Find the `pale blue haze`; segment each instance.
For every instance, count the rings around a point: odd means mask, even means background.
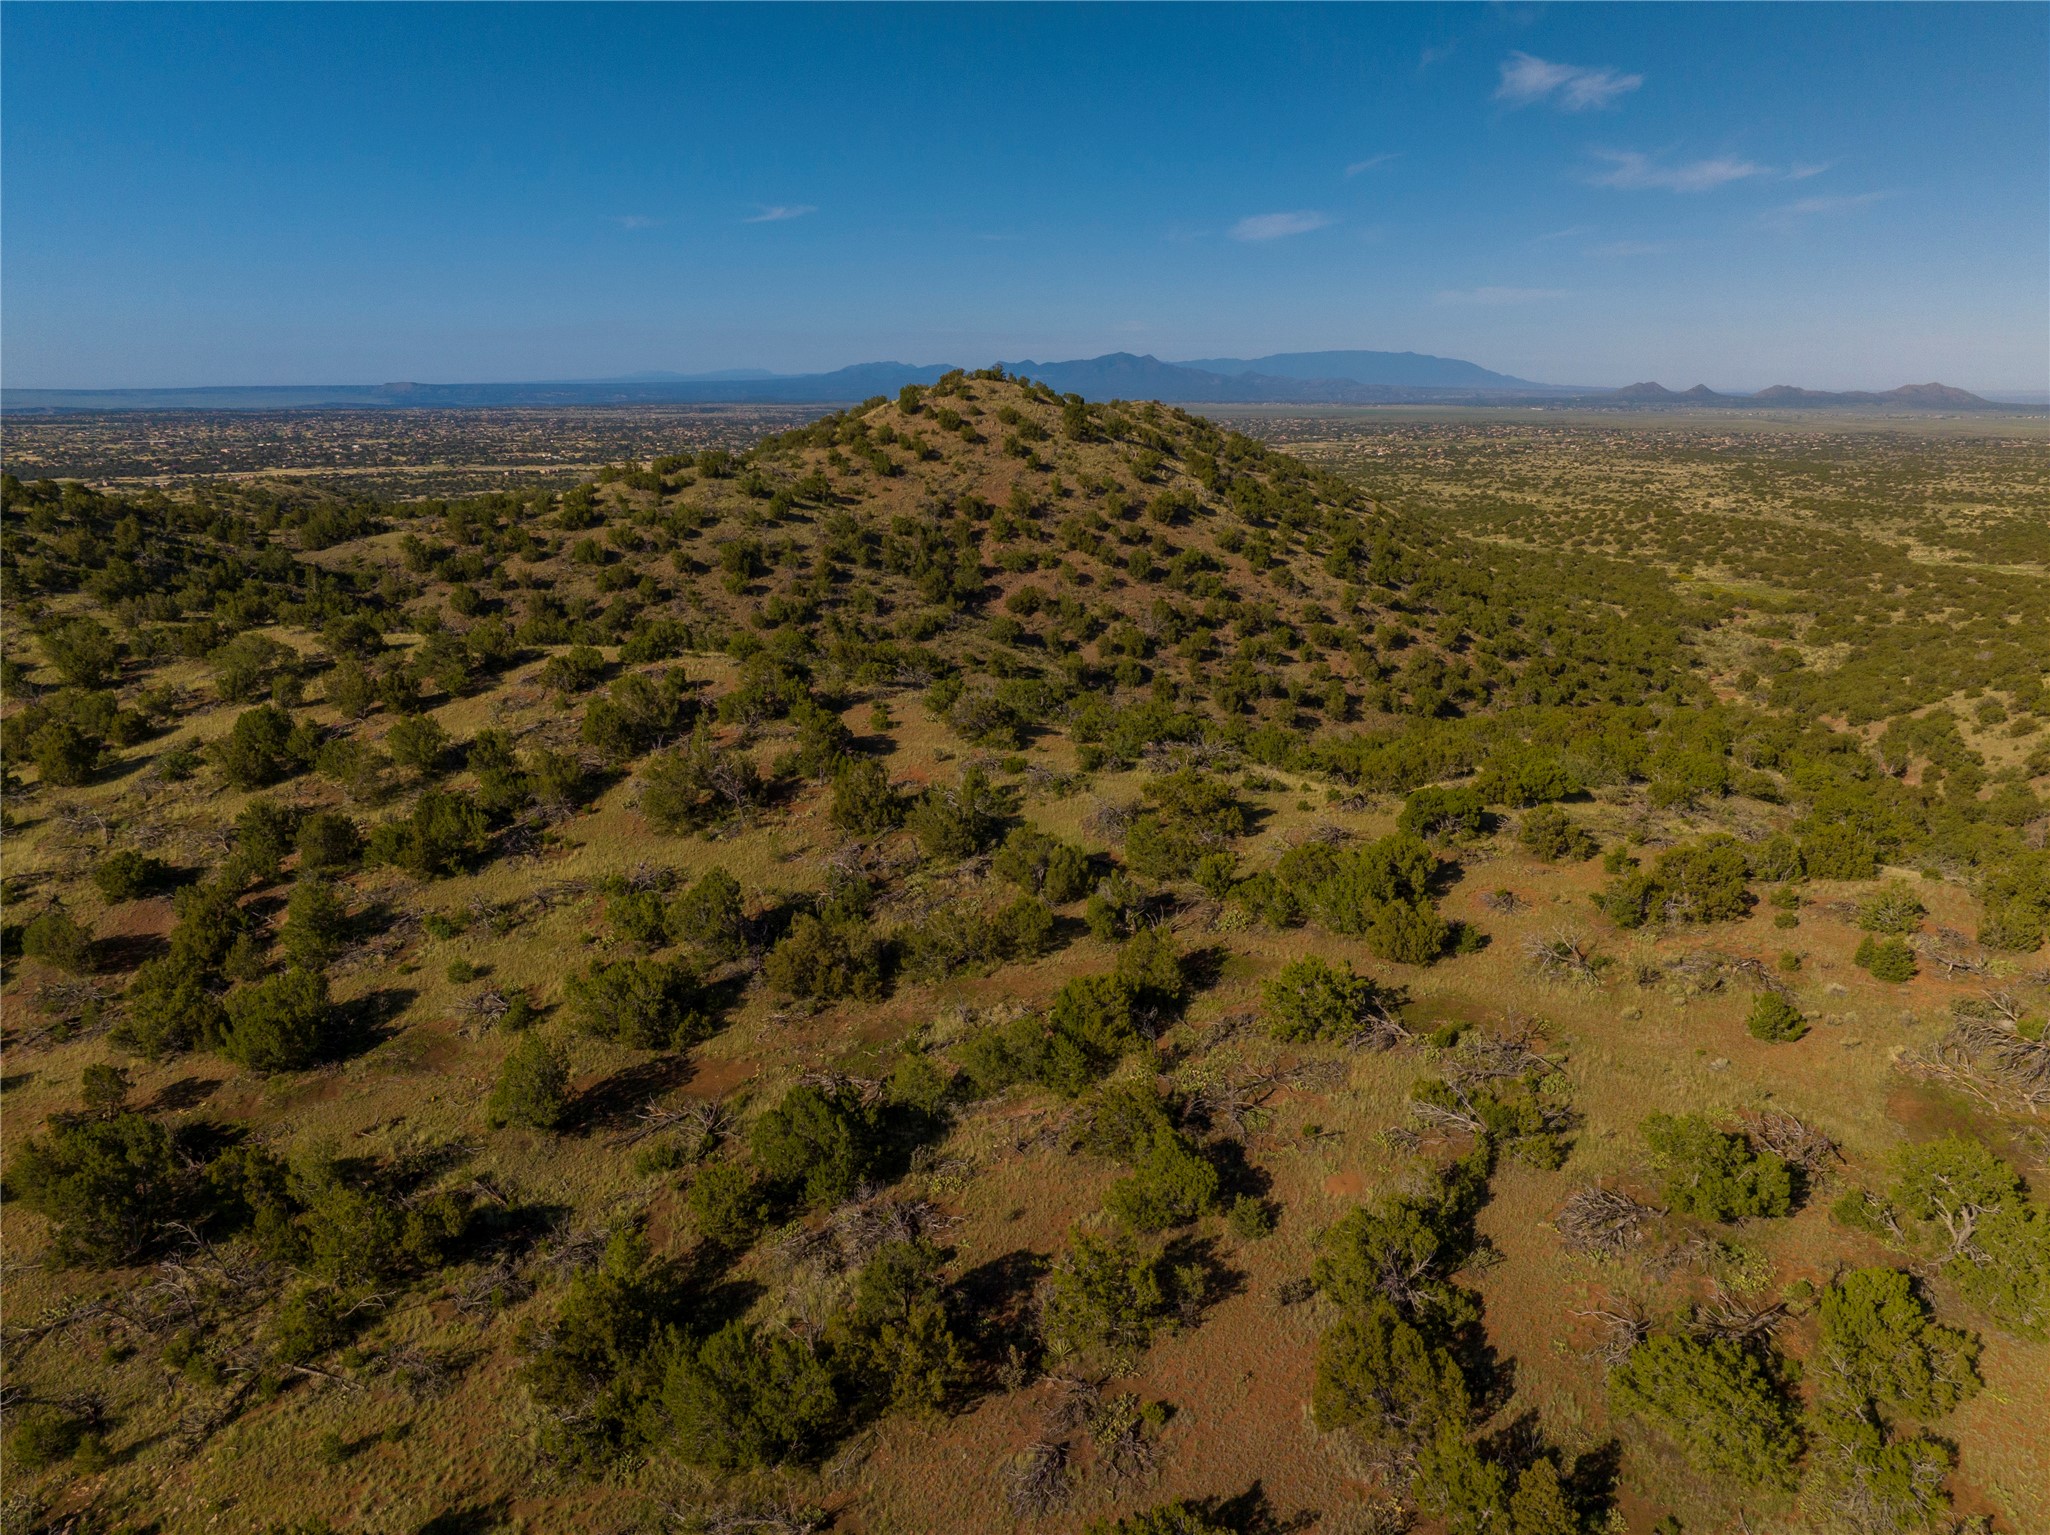
[[[1878,388],[1933,379],[1981,390],[2050,389],[2050,16],[2045,5],[1437,7],[78,6],[5,5],[0,321],[6,384],[22,388],[569,378],[749,366],[796,372],[884,358],[916,362],[1078,357],[1117,349],[1194,359],[1345,347],[1432,352],[1555,383]]]

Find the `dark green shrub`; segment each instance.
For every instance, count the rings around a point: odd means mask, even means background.
[[[647,1447],[659,1431],[656,1407],[669,1361],[685,1346],[674,1332],[682,1301],[670,1269],[650,1261],[645,1240],[631,1228],[615,1233],[597,1270],[577,1274],[521,1374],[537,1405],[545,1409],[544,1446],[587,1469],[596,1469],[620,1455]]]
[[[573,1018],[584,1033],[643,1049],[682,1047],[702,1037],[708,1022],[698,1008],[699,994],[695,972],[685,962],[634,958],[592,965],[581,975],[567,978],[565,989]]]
[[[9,1195],[53,1224],[52,1254],[59,1263],[104,1267],[124,1263],[145,1249],[167,1219],[177,1218],[182,1178],[171,1137],[162,1126],[137,1114],[126,1113],[104,1118],[53,1121],[43,1136],[23,1143],[6,1178]]]
[[[746,922],[740,886],[731,874],[716,868],[708,871],[672,901],[666,915],[666,931],[673,940],[690,944],[708,960],[719,961],[735,958],[744,951]]]
[[[425,777],[437,775],[449,755],[452,743],[447,731],[431,715],[406,716],[394,722],[384,738],[384,748],[394,762]]]
[[[1007,798],[978,767],[965,768],[955,788],[930,787],[908,814],[907,823],[928,855],[936,860],[957,861],[977,854],[995,840],[1007,807]]]
[[[1056,1260],[1041,1295],[1040,1328],[1049,1353],[1057,1361],[1072,1360],[1115,1370],[1125,1368],[1162,1332],[1172,1327],[1184,1308],[1201,1301],[1206,1283],[1200,1270],[1171,1266],[1157,1248],[1143,1247],[1125,1238],[1099,1238],[1075,1229],[1068,1248]]]
[[[875,1117],[846,1090],[827,1091],[803,1083],[787,1091],[781,1103],[758,1118],[750,1129],[750,1149],[763,1174],[808,1206],[831,1205],[848,1197],[868,1169],[877,1151]]]
[[[132,849],[121,849],[110,854],[95,865],[92,874],[93,883],[107,901],[114,902],[132,900],[148,894],[162,883],[168,871],[162,862]]]
[[[1841,822],[1832,822],[1818,827],[1803,837],[1800,846],[1801,865],[1806,875],[1813,879],[1852,881],[1874,878],[1878,871],[1877,850],[1869,836],[1855,826]]]
[[[2025,1185],[2011,1167],[1974,1139],[1952,1135],[1902,1150],[1899,1176],[1890,1192],[1900,1217],[1913,1223],[1916,1234],[1939,1250],[1944,1273],[1966,1300],[2010,1330],[2035,1337],[2050,1331],[2050,1220],[2026,1200]]]
[[[224,878],[267,885],[279,879],[283,860],[292,850],[297,827],[297,813],[266,798],[252,798],[237,817],[234,829],[234,858]]]
[[[240,714],[227,736],[214,741],[207,751],[230,785],[239,789],[259,789],[298,773],[311,764],[319,745],[319,732],[310,725],[295,725],[289,713],[273,705],[264,705]]]
[[[296,840],[299,874],[321,876],[347,872],[356,866],[362,855],[362,836],[354,820],[341,812],[321,811],[309,815],[300,822]]]
[[[316,1062],[327,1043],[331,1010],[326,979],[318,972],[297,967],[278,975],[234,989],[225,997],[226,1024],[219,1048],[224,1056],[247,1069],[261,1073],[302,1070]]]
[[[98,688],[104,686],[117,669],[123,653],[123,646],[105,627],[90,617],[78,616],[56,625],[37,636],[38,645],[47,661],[68,685],[83,688]]]
[[[828,1001],[851,997],[869,1000],[882,996],[882,947],[863,921],[855,920],[830,921],[806,912],[795,919],[786,935],[767,956],[762,973],[771,986],[792,997]]]
[[[55,1404],[43,1402],[30,1402],[12,1410],[5,1445],[8,1459],[21,1475],[34,1475],[72,1458],[87,1435],[88,1425],[84,1419]]]
[[[22,932],[22,953],[52,967],[74,973],[81,973],[92,968],[94,947],[90,930],[71,916],[61,905],[54,904],[26,924]]]
[[[991,862],[992,873],[1039,896],[1053,906],[1063,905],[1082,897],[1089,889],[1089,856],[1078,848],[1026,825],[1013,828]]]
[[[1546,861],[1584,861],[1598,852],[1598,843],[1592,835],[1578,826],[1556,805],[1545,804],[1534,807],[1524,814],[1518,829],[1518,843],[1532,855]]]
[[[1737,920],[1747,914],[1752,900],[1747,886],[1748,864],[1741,847],[1730,838],[1717,833],[1695,845],[1672,848],[1661,854],[1650,871],[1628,872],[1609,884],[1597,901],[1602,910],[1621,927],[1634,928],[1652,924],[1686,923]]]
[[[378,825],[369,840],[369,861],[399,867],[421,879],[429,879],[454,874],[482,856],[489,844],[489,824],[483,809],[470,794],[428,788],[421,793],[408,817]]]
[[[522,1033],[504,1061],[486,1105],[486,1123],[494,1129],[512,1125],[553,1131],[562,1124],[568,1108],[568,1061],[561,1047],[538,1032]]]
[[[1791,1209],[1793,1189],[1791,1169],[1778,1155],[1754,1149],[1744,1134],[1721,1131],[1706,1116],[1653,1114],[1640,1127],[1652,1154],[1652,1164],[1663,1180],[1664,1197],[1674,1211],[1716,1221],[1785,1216]]]
[[[29,742],[29,750],[43,784],[58,787],[78,787],[89,783],[97,769],[103,748],[103,739],[61,719],[44,726],[33,734]]]
[[[701,1236],[708,1241],[731,1250],[742,1250],[752,1242],[767,1216],[766,1204],[751,1172],[737,1164],[720,1162],[703,1166],[693,1178],[686,1201]]]
[[[1482,796],[1472,787],[1447,788],[1427,785],[1414,791],[1406,799],[1398,821],[1399,831],[1421,838],[1449,841],[1465,836],[1477,835],[1483,830],[1487,817]]]
[[[1891,1267],[1870,1267],[1842,1273],[1822,1294],[1819,1306],[1820,1340],[1809,1374],[1820,1399],[1847,1412],[1898,1411],[1926,1421],[1943,1416],[1980,1389],[1975,1364],[1980,1346],[1969,1334],[1937,1325],[1909,1275]]]
[[[1310,1410],[1323,1432],[1348,1427],[1369,1445],[1420,1445],[1434,1438],[1442,1423],[1464,1429],[1474,1413],[1465,1374],[1444,1346],[1436,1346],[1401,1317],[1385,1295],[1373,1295],[1362,1307],[1346,1315],[1316,1343],[1316,1374],[1310,1386]]]
[[[1911,887],[1899,880],[1889,880],[1859,904],[1857,925],[1867,932],[1898,936],[1915,932],[1926,909]]]
[[[281,945],[292,964],[319,971],[339,954],[348,934],[350,924],[347,908],[336,886],[318,879],[303,879],[295,884],[287,904],[286,920],[280,935]]]
[[[807,1345],[785,1332],[767,1333],[738,1322],[729,1324],[695,1347],[682,1349],[667,1373],[661,1397],[680,1453],[693,1462],[724,1469],[744,1469],[804,1459],[823,1443],[841,1411],[829,1369]]]
[[[834,827],[859,835],[878,835],[903,823],[907,804],[892,786],[887,769],[871,758],[848,758],[834,771],[830,818]]]
[[[1919,972],[1914,950],[1900,938],[1876,939],[1869,934],[1859,942],[1853,961],[1879,981],[1897,984],[1912,980]]]
[[[1215,1520],[1204,1505],[1178,1499],[1120,1517],[1106,1515],[1094,1520],[1086,1527],[1085,1535],[1230,1535],[1235,1526]]]
[[[1298,1043],[1313,1040],[1350,1038],[1383,1009],[1380,989],[1368,978],[1355,973],[1349,963],[1336,967],[1314,956],[1289,964],[1263,986],[1270,1035],[1285,1042]]]
[[[1762,1040],[1783,1042],[1799,1039],[1807,1032],[1807,1025],[1798,1009],[1786,998],[1775,992],[1761,992],[1754,997],[1747,1019],[1747,1029],[1753,1036]]]
[[[1620,1415],[1638,1417],[1676,1444],[1700,1471],[1749,1487],[1790,1488],[1801,1444],[1794,1411],[1758,1360],[1733,1342],[1657,1332],[1636,1345],[1608,1380],[1612,1407]]]
[[[117,1044],[151,1061],[194,1048],[216,1044],[226,1028],[226,1012],[208,987],[206,969],[195,960],[172,956],[147,962],[136,972],[125,995],[126,1013],[109,1036]]]
[[[759,803],[765,790],[757,767],[744,751],[716,746],[707,720],[699,720],[686,746],[651,757],[640,774],[640,810],[658,830],[673,834],[696,830],[746,812]]]
[[[879,1405],[914,1411],[931,1411],[940,1408],[969,1379],[969,1370],[946,1309],[941,1277],[942,1253],[927,1239],[888,1240],[877,1248],[857,1278],[854,1297],[834,1329],[836,1356],[846,1360],[865,1388],[863,1393]]]
[[[1188,878],[1198,860],[1222,850],[1230,840],[1244,834],[1247,827],[1246,814],[1229,785],[1193,769],[1183,769],[1148,781],[1143,791],[1142,808],[1125,832],[1125,860],[1134,872],[1153,879]]]

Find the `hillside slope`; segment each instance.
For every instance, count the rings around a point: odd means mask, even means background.
[[[1903,1518],[1986,1512],[2017,1533],[2047,1519],[2035,1422],[2050,1414],[2048,1219],[2017,1173],[2043,1091],[2044,751],[1997,769],[1932,711],[1859,732],[1777,703],[1730,632],[1755,620],[1729,591],[1572,546],[1454,535],[1431,512],[1162,405],[1088,402],[997,373],[953,374],[733,452],[622,464],[569,491],[380,504],[259,483],[131,494],[5,482],[6,1087],[9,1516],[31,1528],[660,1529],[1174,1531],[1715,1528],[1745,1516],[1823,1530],[1874,1466],[1899,1467]],[[1922,1386],[1885,1388],[1866,1321],[1881,1298],[1893,1345],[1931,1361]],[[1931,1177],[1974,1179],[1973,1247],[1947,1235]],[[2003,711],[2044,713],[2043,688],[2002,674]]]

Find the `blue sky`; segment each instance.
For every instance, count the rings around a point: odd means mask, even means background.
[[[1283,7],[80,6],[7,3],[0,100],[0,336],[8,385],[52,387],[582,377],[751,365],[793,372],[881,358],[969,363],[1130,350],[1171,358],[1349,347],[1436,352],[1549,382],[1880,387],[1931,378],[1979,389],[2050,389],[2050,6],[2014,5]]]

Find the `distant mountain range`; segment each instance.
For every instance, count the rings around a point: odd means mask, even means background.
[[[1571,403],[1606,406],[1883,406],[1950,410],[2009,408],[1942,384],[1911,385],[1883,393],[1811,391],[1781,384],[1753,395],[1720,394],[1699,385],[1679,393],[1650,382],[1615,390],[1544,384],[1492,371],[1466,361],[1417,353],[1338,350],[1173,362],[1122,352],[1069,361],[1004,363],[1004,369],[1092,399],[1156,399],[1185,404],[1444,404]],[[692,374],[652,372],[611,379],[516,383],[263,386],[102,390],[0,389],[0,411],[23,412],[139,410],[283,410],[327,407],[436,408],[665,404],[842,404],[937,380],[954,365],[881,361],[821,373],[784,375],[751,368]]]

